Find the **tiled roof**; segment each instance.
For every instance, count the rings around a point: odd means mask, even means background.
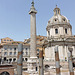
[[[1,43],[1,45],[19,45],[17,44],[22,43],[24,45],[28,45],[26,46],[30,45],[30,37],[29,39],[25,39],[24,42],[20,41],[12,41],[4,43]],[[37,45],[40,45],[44,43],[42,42],[48,38],[45,36],[39,36],[41,35],[37,36]],[[8,38],[8,37],[7,36],[7,38]]]

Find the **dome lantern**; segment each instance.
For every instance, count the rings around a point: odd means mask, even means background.
[[[56,15],[60,14],[60,10],[57,6],[56,4],[56,8],[54,10],[54,15]]]

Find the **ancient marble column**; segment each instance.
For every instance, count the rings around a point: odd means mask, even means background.
[[[69,49],[68,54],[68,59],[69,67],[70,75],[74,75],[73,63],[72,58],[72,54],[73,48],[70,48],[69,46],[68,51]]]
[[[40,50],[39,53],[39,75],[44,75],[43,66],[43,50]]]
[[[22,66],[23,60],[22,62],[23,53],[22,55],[23,51],[23,45],[21,44],[18,45],[18,49],[17,62],[17,75],[22,75]]]
[[[29,13],[31,16],[30,20],[32,21],[30,23],[31,25],[30,29],[31,28],[30,34],[31,38],[30,43],[30,58],[36,58],[36,14],[37,12],[34,7],[34,1],[32,1],[32,5]]]
[[[56,46],[55,49],[55,58],[56,70],[56,75],[61,75],[60,70],[60,62],[59,57],[58,46]]]
[[[36,14],[37,12],[35,8],[34,7],[34,1],[32,1],[32,5],[29,13],[31,18],[30,19],[30,25],[31,23],[30,27],[31,25],[30,30],[31,28],[30,33],[30,39],[31,37],[30,42],[30,58],[28,60],[28,73],[29,71],[30,75],[34,75],[32,74],[37,73],[38,69],[37,64],[37,55],[36,42]]]

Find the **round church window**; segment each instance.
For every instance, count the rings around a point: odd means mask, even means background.
[[[54,20],[57,21],[57,19]]]
[[[65,21],[65,18],[62,20]]]

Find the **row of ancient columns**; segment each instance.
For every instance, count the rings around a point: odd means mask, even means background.
[[[24,45],[20,44],[18,46],[18,50],[17,63],[17,75],[22,75],[22,60],[23,54],[22,56],[23,50],[23,46]],[[44,75],[43,68],[43,50],[40,50],[39,55],[39,75]]]
[[[60,70],[60,62],[59,57],[58,46],[56,46],[55,49],[55,59],[56,71],[56,75],[61,75]],[[72,53],[73,49],[72,48],[68,48],[69,52],[68,50],[68,62],[70,75],[74,75],[73,64],[72,57]],[[44,75],[43,66],[43,50],[39,52],[39,75]]]
[[[73,64],[72,57],[72,53],[73,49],[72,48],[68,48],[69,52],[68,50],[68,63],[69,67],[70,75],[74,75]],[[60,70],[60,63],[58,50],[58,46],[56,46],[55,49],[55,57],[56,69],[56,75],[61,75]]]
[[[23,46],[24,45],[20,44],[18,46],[18,53],[17,60],[18,58],[17,63],[17,73],[18,75],[22,75],[22,58],[23,54],[22,56],[23,50]],[[60,62],[59,57],[58,46],[56,46],[55,49],[55,57],[56,71],[56,75],[61,75],[60,70]],[[74,75],[74,72],[72,62],[72,51],[73,49],[72,48],[68,48],[69,52],[68,50],[68,61],[69,67],[70,75]],[[43,50],[40,50],[39,53],[39,75],[44,75],[43,66]],[[43,48],[42,47],[42,49],[43,49]]]

